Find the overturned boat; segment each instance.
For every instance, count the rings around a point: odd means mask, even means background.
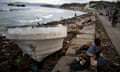
[[[8,27],[5,36],[6,34],[6,38],[13,40],[23,51],[25,53],[31,56],[34,60],[39,61],[43,60],[44,58],[53,53],[61,49],[62,47],[64,38],[67,36],[67,27],[60,25],[48,26],[50,25],[44,26],[45,25],[41,25],[39,26],[12,26]]]

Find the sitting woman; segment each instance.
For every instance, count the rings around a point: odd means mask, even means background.
[[[101,42],[99,38],[97,38],[94,40],[94,44],[89,48],[88,47],[87,54],[90,59],[90,63],[92,68],[95,69],[97,66],[97,62],[99,61],[95,60],[98,58],[98,55],[99,57],[102,50],[100,46],[101,44]]]

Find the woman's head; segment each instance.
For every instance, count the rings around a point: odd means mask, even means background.
[[[93,42],[89,41],[85,44],[90,47],[92,44],[92,43]]]

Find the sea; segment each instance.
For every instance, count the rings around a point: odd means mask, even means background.
[[[34,6],[18,7],[8,6],[5,4],[0,4],[0,33],[3,31],[4,27],[9,26],[14,26],[29,25],[35,25],[39,22],[41,24],[54,21],[60,21],[60,20],[69,18],[74,17],[75,13],[79,16],[80,15],[86,14],[84,13],[86,12],[75,11],[62,9],[56,8],[50,8],[46,7]]]

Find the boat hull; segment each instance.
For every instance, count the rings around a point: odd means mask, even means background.
[[[60,50],[62,47],[63,46],[63,42],[64,38],[56,38],[58,39],[53,39],[39,40],[14,40],[15,44],[16,42],[17,44],[23,51],[24,52],[31,56],[34,60],[38,61],[42,61],[44,58],[53,53]]]
[[[42,61],[45,57],[61,49],[62,49],[63,43],[64,38],[67,36],[67,27],[63,26],[54,26],[50,27],[14,27],[8,28],[8,31],[6,33],[6,37],[9,39],[13,40],[23,51],[25,53],[31,56],[34,60],[38,61]]]

